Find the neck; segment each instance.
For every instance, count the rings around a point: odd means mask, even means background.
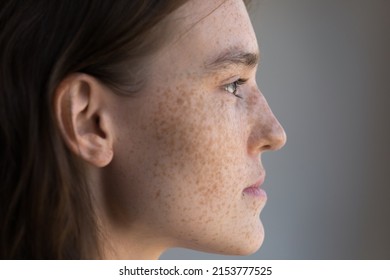
[[[139,238],[129,233],[125,238],[124,236],[120,237],[116,236],[115,237],[111,234],[105,237],[103,242],[101,243],[102,247],[102,257],[105,259],[138,260],[157,260],[164,251],[164,249],[156,244],[156,246],[150,245],[156,243],[155,240],[148,240],[144,238]]]
[[[104,195],[103,189],[103,184],[99,174],[94,169],[90,169],[88,173],[89,181],[94,204],[95,217],[96,217],[100,235],[99,245],[101,258],[106,259],[151,260],[159,258],[164,251],[170,247],[171,243],[167,238],[162,237],[163,235],[148,221],[141,220],[136,217],[130,217],[122,214],[122,209],[117,209],[116,204],[107,200],[107,195]]]
[[[142,222],[134,220],[129,223],[117,221],[108,218],[103,211],[103,213],[99,211],[97,214],[100,231],[101,235],[100,240],[101,251],[103,259],[116,259],[139,260],[157,260],[165,250],[169,248],[169,240],[163,238],[157,230],[151,230],[151,226]]]

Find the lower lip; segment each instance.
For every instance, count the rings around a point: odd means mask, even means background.
[[[262,189],[258,187],[249,187],[245,189],[244,189],[243,193],[249,196],[251,196],[261,198],[267,198],[267,196],[266,192]]]

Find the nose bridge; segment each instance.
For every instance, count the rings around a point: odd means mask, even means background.
[[[265,96],[260,95],[261,100],[258,104],[260,106],[255,106],[252,115],[253,121],[250,121],[252,125],[250,135],[248,141],[248,148],[250,153],[257,153],[268,150],[277,150],[281,148],[285,145],[286,141],[286,134],[283,128],[280,123],[275,116],[272,111],[264,97]]]

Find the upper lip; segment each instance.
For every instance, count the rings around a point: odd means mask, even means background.
[[[260,188],[263,183],[264,183],[265,177],[265,172],[263,171],[261,176],[257,179],[255,183],[247,187],[249,188],[253,187],[258,188]]]

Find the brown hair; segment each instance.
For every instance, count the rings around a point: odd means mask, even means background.
[[[91,199],[83,173],[82,164],[65,146],[56,125],[52,107],[53,92],[62,80],[71,73],[80,72],[90,74],[118,91],[130,92],[137,89],[140,59],[154,50],[151,46],[156,44],[156,29],[168,14],[183,4],[184,0],[117,0],[113,1],[99,0],[2,0],[0,6],[0,226],[0,259],[84,259],[99,258],[98,241],[99,235]]]

